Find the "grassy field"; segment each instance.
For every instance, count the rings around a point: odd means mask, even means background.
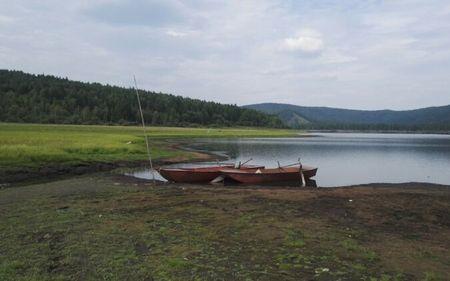
[[[258,189],[247,189],[183,185],[166,185],[158,186],[116,175],[98,174],[43,184],[0,190],[0,280],[230,280],[365,280],[370,281],[431,280],[447,280],[450,269],[450,196],[449,189],[418,185],[410,188],[402,188],[398,186],[308,190]]]
[[[96,162],[135,161],[147,159],[143,135],[141,127],[108,126],[58,125],[20,124],[0,123],[0,169],[8,169],[28,167],[39,167],[52,164],[63,164],[72,165]],[[234,128],[228,128],[224,129],[160,127],[148,127],[148,134],[152,139],[151,144],[152,154],[155,159],[174,157],[189,153],[174,150],[168,146],[164,139],[198,138],[209,137],[213,138],[222,137],[279,137],[292,136],[299,132],[288,130],[266,129]]]

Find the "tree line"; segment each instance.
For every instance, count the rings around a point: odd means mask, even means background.
[[[140,119],[136,97],[134,89],[93,83],[79,82],[48,75],[38,75],[28,74],[21,71],[0,70],[0,121],[5,122],[45,123],[64,124],[110,124],[131,125],[138,124]],[[148,125],[175,126],[247,126],[280,128],[284,126],[281,120],[276,116],[263,113],[255,110],[242,108],[237,106],[210,102],[173,95],[140,90],[141,101],[145,120]]]
[[[296,124],[291,126],[292,128],[306,130],[333,130],[368,131],[400,131],[423,132],[450,132],[450,124],[443,123],[421,124],[385,124],[381,123],[373,124],[342,123],[341,123],[320,122],[316,123],[310,123]]]

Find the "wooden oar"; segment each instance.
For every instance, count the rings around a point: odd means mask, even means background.
[[[296,162],[296,163],[280,166],[283,168],[289,167],[297,165],[301,164],[299,163],[301,162]]]
[[[240,160],[237,167],[237,169],[239,169],[244,165],[254,159],[251,158],[246,161],[242,163],[241,162]],[[236,166],[235,167],[236,169]]]
[[[242,165],[244,165],[253,160],[251,157],[250,159],[249,159],[241,164]]]
[[[285,170],[282,168],[286,166],[281,166],[279,161],[277,161],[278,165],[278,169],[283,170]]]

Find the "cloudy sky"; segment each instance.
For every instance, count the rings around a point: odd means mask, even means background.
[[[77,80],[98,82],[131,87],[133,73],[137,76],[141,88],[197,98],[241,105],[253,103],[272,102],[365,109],[405,109],[450,104],[450,0],[339,1],[259,0],[220,1],[212,0],[90,0],[74,1],[46,0],[40,1],[0,0],[0,68],[22,70],[27,72],[51,74]]]

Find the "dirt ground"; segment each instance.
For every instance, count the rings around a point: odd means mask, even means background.
[[[450,280],[450,187],[419,183],[401,184],[380,184],[350,187],[328,188],[257,187],[162,184],[152,185],[150,182],[110,173],[81,176],[47,183],[0,189],[0,280],[425,280]]]

